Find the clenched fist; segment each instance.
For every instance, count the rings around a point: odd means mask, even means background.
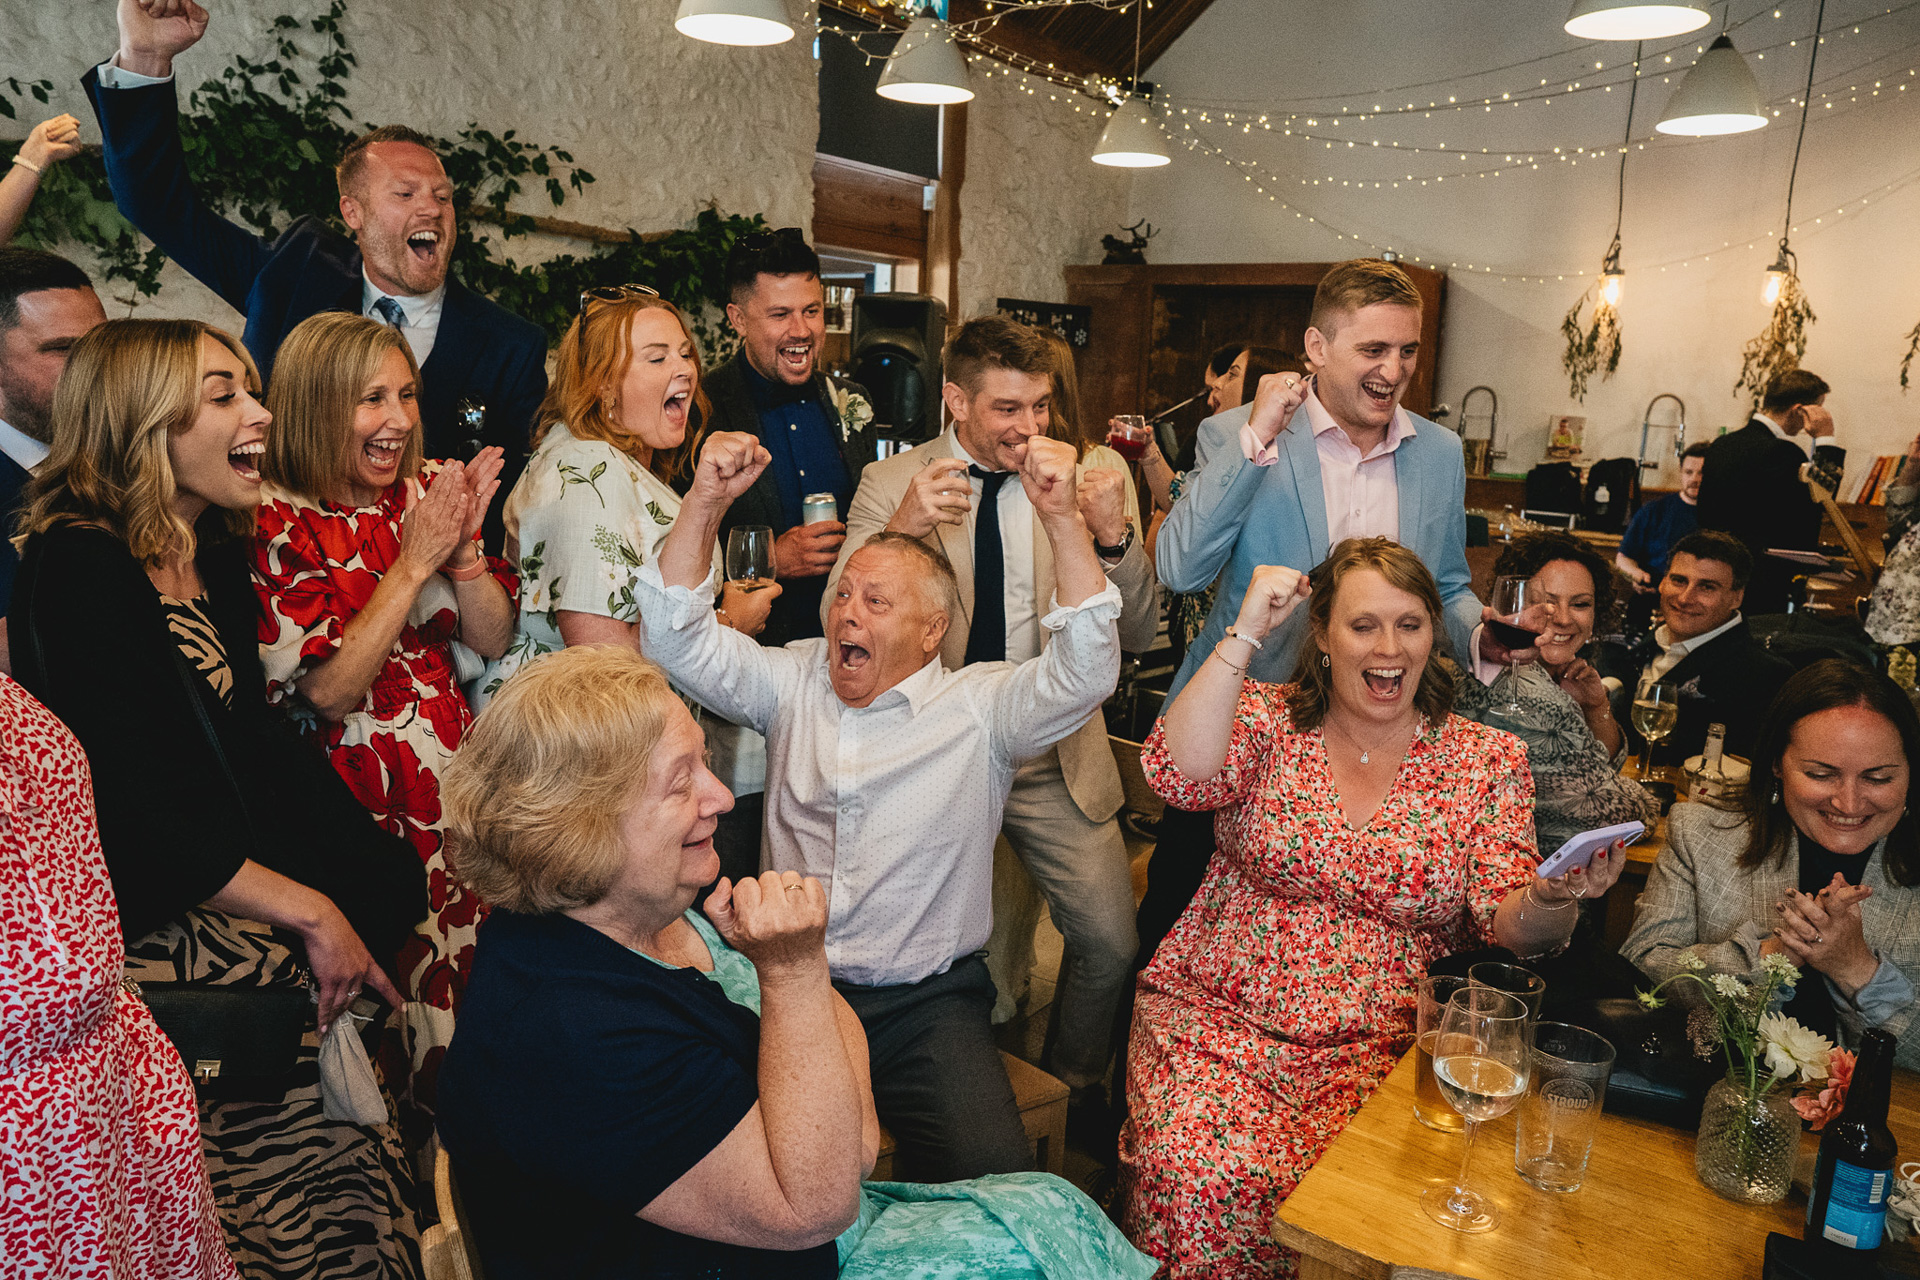
[[[1236,634],[1260,641],[1282,624],[1301,603],[1309,597],[1311,588],[1307,575],[1298,570],[1284,566],[1259,566],[1254,570],[1234,626]]]
[[[1125,473],[1115,469],[1096,467],[1087,469],[1078,479],[1078,503],[1080,511],[1097,545],[1110,547],[1118,545],[1125,536],[1127,525]]]
[[[743,878],[736,884],[720,878],[703,908],[724,940],[752,961],[764,981],[817,967],[825,972],[824,938],[828,914],[828,897],[819,880],[792,872],[767,871],[756,878]]]
[[[1037,435],[1028,440],[1020,472],[1022,485],[1036,512],[1044,519],[1059,519],[1079,514],[1076,478],[1077,451],[1072,444]]]
[[[770,454],[753,434],[741,432],[715,432],[703,445],[688,497],[725,507],[752,486],[770,461]]]
[[[1263,447],[1270,445],[1286,426],[1309,393],[1309,382],[1295,372],[1282,372],[1263,375],[1259,382],[1248,422]]]

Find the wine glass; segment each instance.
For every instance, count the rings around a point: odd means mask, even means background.
[[[725,557],[726,578],[746,591],[757,590],[773,582],[776,576],[773,551],[774,537],[771,527],[756,525],[737,526],[729,532]]]
[[[1487,987],[1468,986],[1450,998],[1434,1050],[1434,1072],[1442,1096],[1465,1120],[1465,1145],[1458,1177],[1451,1186],[1443,1183],[1428,1188],[1421,1196],[1423,1210],[1437,1223],[1463,1233],[1477,1233],[1494,1229],[1499,1218],[1493,1202],[1468,1186],[1470,1160],[1479,1123],[1508,1113],[1527,1092],[1532,1055],[1527,1006],[1510,994]]]
[[[1655,746],[1669,736],[1677,726],[1678,712],[1678,690],[1673,683],[1648,676],[1640,682],[1631,711],[1631,723],[1646,743],[1639,780],[1645,781],[1650,777],[1652,755]]]
[[[1532,593],[1530,579],[1524,576],[1510,575],[1497,578],[1493,586],[1491,606],[1496,616],[1484,623],[1488,630],[1500,644],[1511,650],[1533,648],[1541,632],[1525,624],[1533,619],[1524,616],[1537,602]],[[1517,678],[1509,678],[1507,712],[1515,715],[1521,711]],[[1511,670],[1517,673],[1526,663],[1511,663]]]
[[[1107,444],[1129,462],[1139,462],[1152,440],[1152,433],[1143,415],[1118,415],[1110,420]]]

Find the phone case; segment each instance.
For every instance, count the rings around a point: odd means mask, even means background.
[[[1554,854],[1539,865],[1536,872],[1539,877],[1549,879],[1559,876],[1574,866],[1584,866],[1596,852],[1617,840],[1624,838],[1632,840],[1644,833],[1645,825],[1637,820],[1581,833],[1569,838]]]

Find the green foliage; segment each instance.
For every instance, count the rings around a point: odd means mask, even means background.
[[[1901,363],[1899,381],[1903,393],[1908,389],[1911,368],[1916,356],[1920,356],[1920,323],[1916,323],[1915,327],[1905,335],[1908,346]]]
[[[1621,337],[1617,310],[1598,293],[1600,283],[1596,280],[1579,298],[1563,319],[1561,330],[1567,344],[1561,361],[1570,381],[1570,393],[1576,401],[1583,402],[1594,374],[1599,373],[1602,380],[1610,378],[1617,370],[1621,355]],[[1580,322],[1580,312],[1590,299],[1595,302],[1591,323],[1583,327]]]
[[[1808,345],[1808,330],[1816,318],[1795,271],[1789,271],[1785,275],[1767,327],[1743,347],[1743,367],[1733,390],[1747,389],[1755,409],[1759,406],[1767,386],[1778,376],[1798,367]]]
[[[533,220],[508,208],[521,195],[540,190],[555,208],[596,180],[565,149],[529,142],[470,123],[455,138],[434,140],[465,212],[459,219],[453,261],[462,282],[540,325],[556,343],[575,313],[580,292],[597,284],[649,283],[686,312],[709,362],[729,356],[737,343],[721,321],[724,263],[734,240],[764,225],[764,221],[701,209],[688,225],[663,236],[632,233],[627,241],[524,265],[507,258],[507,242],[535,230]],[[272,55],[261,61],[242,56],[190,94],[180,117],[181,140],[190,172],[207,205],[260,235],[275,238],[302,216],[316,216],[343,233],[333,166],[349,141],[372,125],[355,123],[345,101],[356,58],[341,27],[348,0],[329,0],[325,11],[306,19],[283,14],[271,24]],[[46,247],[77,243],[93,253],[110,292],[128,305],[157,293],[165,254],[145,240],[114,208],[101,155],[90,151],[50,169],[20,231],[22,241]],[[51,81],[0,80],[0,116],[19,118],[10,96],[48,103]]]

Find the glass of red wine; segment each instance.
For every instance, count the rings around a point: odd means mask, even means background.
[[[1537,642],[1540,632],[1526,625],[1526,614],[1535,601],[1531,596],[1530,579],[1516,575],[1498,577],[1494,583],[1491,602],[1496,617],[1488,619],[1484,625],[1497,641],[1508,650],[1532,649]],[[1517,679],[1510,679],[1507,711],[1514,714],[1521,710]],[[1524,663],[1512,663],[1510,670],[1517,673]]]
[[[1120,415],[1110,419],[1110,429],[1107,444],[1129,462],[1137,462],[1142,459],[1153,438],[1151,429],[1142,415]]]

